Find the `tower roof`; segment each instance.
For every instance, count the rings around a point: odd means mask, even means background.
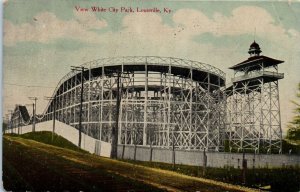
[[[228,69],[231,69],[241,71],[243,71],[246,67],[248,71],[256,70],[260,70],[263,67],[268,67],[277,65],[281,63],[283,63],[283,61],[275,59],[265,56],[261,56],[260,53],[262,52],[260,48],[259,44],[254,41],[250,46],[248,53],[250,54],[250,57],[246,60],[233,66]]]
[[[249,67],[249,70],[258,70],[262,68],[262,65],[260,64],[263,64],[263,67],[268,67],[272,66],[277,65],[284,62],[285,61],[275,59],[265,56],[254,56],[252,57],[251,57],[246,60],[231,67],[229,69],[239,70],[243,70],[245,67]]]

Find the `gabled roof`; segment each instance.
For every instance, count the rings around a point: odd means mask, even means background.
[[[27,106],[17,105],[14,111],[14,116],[17,115],[19,115],[19,112],[21,116],[25,122],[29,120],[30,118],[28,111],[26,107]]]
[[[264,63],[263,64],[264,67],[268,67],[276,65],[285,62],[280,60],[275,59],[265,56],[252,56],[246,60],[231,67],[228,69],[241,70],[246,67],[248,67],[252,70],[260,69],[262,67],[258,64]]]
[[[30,118],[28,111],[26,107],[27,106],[19,106],[20,108],[19,109],[23,118],[24,121],[28,121]]]

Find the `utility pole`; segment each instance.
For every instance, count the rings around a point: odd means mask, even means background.
[[[119,70],[115,70],[111,72],[114,73],[116,73],[116,76],[112,75],[110,76],[112,77],[116,77],[117,86],[116,97],[116,109],[115,124],[112,128],[112,143],[111,154],[111,158],[116,159],[117,157],[118,138],[119,130],[119,122],[120,106],[121,102],[123,85],[121,82],[121,78],[127,78],[129,77],[121,76],[123,73],[123,72]]]
[[[33,121],[32,128],[32,132],[35,132],[36,116],[36,101],[39,99],[36,97],[29,97],[30,100],[34,100],[33,109]]]
[[[81,73],[81,85],[80,100],[80,104],[79,125],[79,135],[78,146],[81,147],[81,141],[82,125],[82,112],[83,96],[83,83],[84,85],[83,78],[83,74],[85,69],[88,69],[82,66],[81,67],[75,66],[71,66],[71,70],[74,71],[80,71]]]
[[[56,113],[56,96],[52,97],[45,97],[46,100],[50,100],[52,101],[52,105],[53,109],[52,108],[53,112],[52,116],[53,120],[53,124],[52,137],[52,143],[53,141],[55,131],[55,127]]]
[[[111,158],[116,159],[117,157],[117,152],[118,138],[118,134],[119,126],[118,128],[119,122],[119,114],[121,98],[120,89],[120,80],[121,72],[119,71],[117,71],[117,83],[116,102],[116,116],[115,124],[112,128],[112,143]]]
[[[32,106],[33,108],[33,113],[32,122],[34,118],[34,103],[30,104],[25,104],[25,106]],[[32,123],[32,133],[34,130],[34,123]]]

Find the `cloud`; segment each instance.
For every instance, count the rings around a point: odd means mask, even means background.
[[[164,23],[160,14],[150,13],[136,13],[125,15],[122,24],[122,30],[115,32],[107,32],[103,34],[98,34],[90,29],[100,29],[104,28],[108,25],[106,21],[98,18],[93,12],[80,12],[74,11],[74,19],[68,20],[60,20],[55,14],[48,12],[43,12],[35,16],[32,22],[19,25],[15,25],[8,20],[4,20],[4,45],[13,45],[17,42],[28,41],[34,41],[46,43],[53,39],[62,38],[71,38],[90,43],[95,43],[102,44],[113,38],[120,40],[113,43],[119,45],[126,39],[134,44],[134,42],[145,44],[173,44],[184,43],[183,41],[190,43],[193,37],[206,33],[210,33],[218,37],[227,35],[234,36],[246,34],[253,36],[256,30],[256,36],[280,43],[287,47],[291,46],[296,41],[290,39],[300,39],[300,33],[294,29],[286,29],[282,26],[276,23],[272,16],[263,8],[252,6],[242,6],[233,10],[229,16],[216,12],[212,18],[207,17],[203,12],[192,9],[180,9],[175,12],[172,18],[174,25],[171,26]]]
[[[163,23],[161,16],[157,14],[153,13],[135,13],[137,14],[133,14],[125,16],[123,20],[122,25],[124,29],[122,32],[123,34],[132,35],[136,36],[140,38],[146,38],[150,39],[154,41],[157,40],[161,42],[161,39],[164,38],[170,37],[174,29],[173,29],[169,26]]]
[[[56,17],[56,15],[50,12],[42,12],[33,18],[32,22],[19,25],[15,25],[11,22],[7,20],[4,20],[4,44],[8,46],[14,45],[18,42],[31,41],[46,43],[53,39],[62,38],[66,38],[83,39],[87,37],[94,37],[96,34],[89,30],[94,29],[101,29],[107,26],[107,21],[98,19],[94,14],[89,13],[79,14],[74,12],[75,17],[73,19],[65,21],[60,19]],[[86,39],[91,40],[91,38]]]
[[[92,13],[82,13],[74,12],[74,18],[70,20],[60,20],[54,13],[44,12],[35,16],[32,22],[16,25],[5,19],[4,24],[4,42],[6,46],[14,45],[18,42],[35,41],[45,43],[55,39],[64,38],[70,38],[93,44],[91,46],[69,51],[46,49],[34,57],[26,56],[15,56],[5,52],[5,65],[12,65],[7,70],[7,81],[19,78],[19,82],[26,81],[26,77],[19,75],[15,78],[13,74],[18,74],[14,69],[21,71],[15,65],[23,67],[30,66],[35,72],[35,79],[43,79],[49,71],[53,72],[47,81],[56,82],[69,70],[69,65],[76,65],[96,59],[105,57],[135,55],[169,56],[201,61],[211,64],[227,72],[227,68],[247,57],[246,51],[249,47],[244,47],[245,54],[236,49],[236,43],[240,41],[240,35],[253,35],[256,27],[256,36],[278,46],[272,47],[272,55],[287,62],[286,68],[281,68],[282,72],[289,73],[284,81],[280,84],[282,97],[286,99],[283,104],[282,113],[285,123],[291,116],[291,105],[288,101],[294,98],[293,88],[289,84],[296,84],[299,79],[298,73],[299,69],[297,61],[300,59],[298,54],[300,35],[298,30],[292,28],[286,29],[281,25],[263,8],[252,6],[242,6],[233,10],[229,16],[216,12],[210,18],[203,12],[193,9],[179,9],[173,14],[171,24],[165,23],[161,14],[151,13],[139,13],[127,14],[123,18],[119,31],[107,31],[100,34],[95,32],[91,29],[104,29],[108,24],[105,20],[99,19]],[[195,37],[200,36],[207,33],[221,40],[229,36],[236,38],[235,42],[227,42],[225,46],[218,46],[211,42],[194,41]],[[22,93],[8,95],[11,91],[5,88],[6,92],[5,98],[12,101],[21,100],[16,98]],[[29,73],[27,79],[33,79]],[[24,90],[23,94],[31,94]]]
[[[181,30],[179,34],[188,35],[198,35],[206,32],[210,32],[210,33],[216,30],[215,25],[212,20],[211,20],[203,13],[199,11],[192,9],[181,9],[176,12],[173,16],[173,20],[175,24],[179,27],[183,27],[181,28],[185,30]]]
[[[246,33],[253,34],[256,28],[257,35],[258,34],[266,32],[275,32],[273,31],[281,32],[284,30],[282,27],[274,25],[274,20],[270,14],[264,9],[258,7],[250,6],[244,6],[236,9],[232,11],[232,15],[228,17],[216,13],[214,16],[215,23],[219,30],[214,33],[220,35],[238,35]]]
[[[108,25],[106,21],[97,18],[95,14],[91,12],[87,12],[83,13],[74,11],[74,18],[70,20],[61,20],[57,18],[55,14],[48,12],[43,12],[35,16],[32,22],[19,25],[15,25],[5,19],[4,40],[4,45],[13,45],[17,42],[36,41],[46,43],[54,39],[64,38],[69,38],[93,44],[91,48],[83,47],[84,50],[79,50],[79,56],[82,56],[82,60],[88,61],[102,57],[129,55],[150,55],[179,57],[198,60],[213,64],[217,67],[225,69],[237,61],[233,58],[245,58],[237,52],[236,42],[227,42],[228,46],[217,46],[212,42],[208,42],[194,41],[195,37],[208,33],[220,39],[227,36],[253,35],[256,27],[256,36],[261,39],[265,39],[271,42],[275,45],[280,45],[281,49],[289,50],[292,46],[296,51],[299,46],[298,42],[300,38],[299,31],[291,28],[287,29],[276,23],[274,19],[265,9],[254,6],[242,6],[232,10],[231,15],[224,15],[216,11],[211,18],[207,16],[202,12],[194,9],[180,9],[175,12],[171,18],[173,23],[169,24],[165,23],[161,14],[151,13],[138,13],[128,14],[123,17],[120,30],[116,31],[109,31],[99,34],[90,29],[102,29]],[[237,57],[227,57],[234,53]]]
[[[294,29],[286,29],[282,26],[276,23],[272,16],[264,9],[259,7],[253,6],[242,6],[233,10],[230,16],[226,16],[219,13],[215,13],[211,19],[201,12],[196,10],[190,9],[182,9],[176,12],[173,17],[175,24],[181,26],[185,29],[185,33],[181,34],[187,36],[200,35],[204,33],[210,33],[216,36],[222,36],[227,35],[234,36],[246,34],[254,35],[256,32],[256,36],[274,41],[281,44],[286,45],[286,47],[290,46],[290,43],[295,42],[291,39],[300,39],[300,33]]]

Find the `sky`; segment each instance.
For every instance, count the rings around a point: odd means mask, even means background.
[[[288,122],[292,120],[294,105],[291,100],[296,101],[297,85],[300,81],[300,3],[292,1],[271,2],[221,1],[192,1],[128,0],[116,1],[110,0],[5,0],[3,6],[4,10],[3,23],[4,29],[3,44],[3,115],[14,108],[16,104],[28,104],[33,103],[27,97],[34,96],[38,97],[37,108],[37,113],[43,113],[48,101],[44,100],[44,96],[51,96],[59,80],[70,71],[70,66],[77,65],[100,58],[124,56],[151,56],[174,57],[198,61],[212,65],[224,71],[227,75],[227,85],[231,80],[233,73],[229,67],[247,59],[249,56],[247,52],[251,43],[255,40],[260,45],[263,55],[286,61],[279,66],[279,71],[285,74],[285,78],[279,82],[282,128],[286,132]],[[162,13],[149,13],[136,12],[137,9],[158,8]],[[94,12],[90,10],[91,6],[108,9],[106,12]],[[134,9],[134,13],[121,12],[121,7]],[[88,8],[88,11],[77,11],[77,8]],[[109,12],[108,8],[118,9],[118,12]]]

